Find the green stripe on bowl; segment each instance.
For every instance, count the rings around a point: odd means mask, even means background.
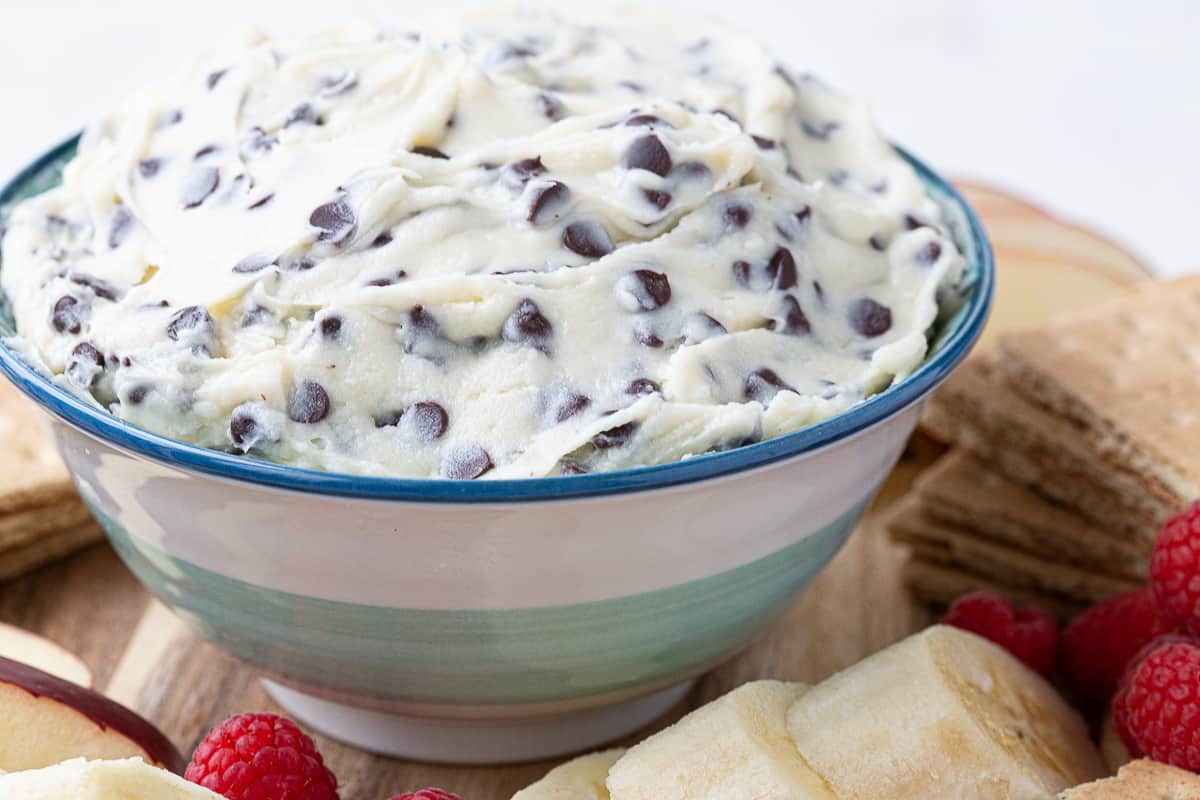
[[[542,608],[479,611],[402,609],[325,600],[260,587],[192,565],[130,536],[117,522],[93,508],[121,557],[150,590],[214,642],[243,659],[306,684],[390,701],[445,705],[492,705],[555,702],[624,690],[683,676],[741,647],[789,606],[795,595],[836,553],[869,503],[872,492],[829,525],[778,552],[714,576],[655,591],[610,600]]]

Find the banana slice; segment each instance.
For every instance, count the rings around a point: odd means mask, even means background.
[[[512,800],[609,800],[609,794],[605,786],[605,779],[611,767],[626,751],[618,748],[579,757],[550,771],[540,780],[513,795]]]
[[[689,714],[673,726],[649,738],[628,751],[609,771],[608,788],[613,800],[837,800],[822,780],[807,766],[787,732],[787,710],[808,688],[801,684],[761,681],[747,684]]]
[[[1050,685],[1002,649],[973,634],[945,626],[935,626],[865,660],[806,692],[788,711],[788,728],[802,755],[843,800],[881,800],[885,798],[954,798],[958,800],[1044,800],[1061,790],[1106,774],[1083,722]]]

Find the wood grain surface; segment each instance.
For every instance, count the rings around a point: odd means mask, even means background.
[[[186,753],[209,728],[235,712],[277,709],[259,684],[257,672],[189,633],[180,621],[150,597],[107,545],[99,545],[0,588],[0,619],[36,631],[72,649],[95,671],[96,687],[151,719]],[[899,583],[902,550],[888,542],[874,523],[879,510],[907,486],[930,452],[923,449],[908,453],[866,519],[836,559],[779,621],[739,656],[703,679],[689,697],[664,719],[633,737],[633,741],[747,680],[767,677],[814,682],[929,623],[928,613],[911,603]],[[318,746],[340,781],[342,800],[385,800],[406,790],[432,785],[451,789],[467,800],[506,800],[516,790],[539,778],[554,762],[504,767],[453,767],[419,764],[373,756],[317,735]]]

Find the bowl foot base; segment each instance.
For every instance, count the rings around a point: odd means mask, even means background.
[[[585,751],[622,737],[651,723],[684,698],[694,683],[693,679],[645,696],[601,708],[527,720],[470,720],[436,719],[399,715],[360,708],[319,698],[263,678],[263,684],[270,697],[301,722],[330,737],[377,754],[425,762],[463,764],[500,764],[539,760]]]

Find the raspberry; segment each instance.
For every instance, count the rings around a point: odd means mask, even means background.
[[[185,778],[231,800],[338,800],[336,778],[326,767],[312,740],[288,719],[269,713],[235,715],[210,731],[197,747],[185,774]]]
[[[1079,700],[1099,706],[1111,699],[1130,660],[1149,642],[1159,636],[1173,631],[1174,627],[1158,610],[1152,590],[1147,587],[1129,591],[1103,601],[1076,617],[1064,630],[1059,641],[1059,664],[1064,678]]]
[[[1150,580],[1160,607],[1167,617],[1196,635],[1200,635],[1200,503],[1197,503],[1169,520],[1160,532],[1151,554],[1150,563]]]
[[[389,800],[461,800],[458,796],[447,791],[437,788],[426,788],[417,791],[396,796]]]
[[[1145,756],[1189,770],[1200,770],[1200,643],[1182,635],[1167,635],[1154,640],[1136,656],[1123,676],[1113,703],[1113,720],[1117,731],[1134,757]]]
[[[1002,647],[1035,671],[1049,678],[1054,668],[1057,622],[1049,612],[1036,607],[1014,608],[1010,600],[997,593],[980,591],[964,595],[953,602],[942,622],[975,633]]]

